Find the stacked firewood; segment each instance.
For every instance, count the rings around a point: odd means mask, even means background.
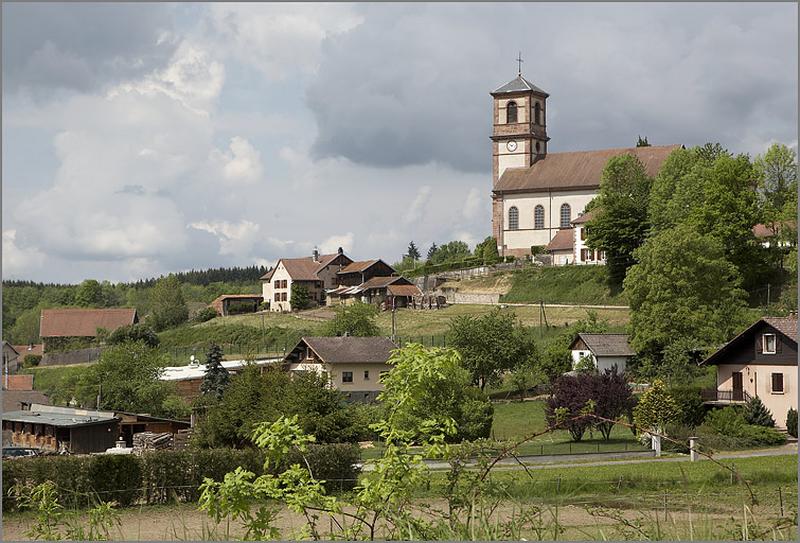
[[[180,429],[174,436],[174,446],[173,444],[175,450],[182,450],[186,448],[191,437],[192,433],[192,429]]]
[[[159,450],[172,449],[174,441],[173,434],[168,432],[161,433],[147,432],[142,432],[133,435],[133,444],[134,452],[149,450]]]

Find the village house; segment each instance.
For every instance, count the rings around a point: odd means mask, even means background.
[[[355,286],[341,286],[327,292],[327,305],[333,305],[342,304],[346,305],[358,301],[365,303],[382,305],[386,308],[397,308],[408,307],[413,297],[422,296],[422,291],[408,280],[400,276],[390,276],[388,277],[372,277],[365,282]]]
[[[789,317],[767,317],[761,318],[706,359],[700,365],[716,365],[716,389],[703,391],[703,397],[707,404],[714,405],[744,404],[756,395],[770,411],[778,427],[785,427],[787,415],[790,408],[797,410],[798,402],[797,315]]]
[[[271,270],[261,277],[263,302],[268,303],[271,311],[282,312],[292,311],[291,300],[293,286],[302,285],[308,292],[313,305],[326,305],[326,289],[332,289],[339,286],[336,273],[354,261],[345,255],[341,246],[335,254],[320,255],[316,249],[311,257],[297,258],[281,258]]]
[[[74,308],[60,308],[58,309],[45,309],[41,310],[40,327],[40,335],[42,339],[44,353],[65,345],[83,341],[87,345],[97,337],[98,330],[102,329],[109,333],[123,326],[138,323],[138,316],[135,308],[86,309]]]
[[[283,362],[284,369],[293,372],[303,372],[308,371],[327,376],[330,386],[344,392],[351,401],[373,402],[383,388],[379,377],[390,370],[388,363],[391,353],[398,346],[387,338],[377,337],[346,337],[303,337],[298,343],[286,356]]]
[[[599,373],[615,368],[620,373],[624,372],[630,359],[636,354],[629,345],[627,334],[611,333],[594,334],[590,333],[580,333],[570,346],[573,368],[574,370],[582,359],[590,359]]]
[[[599,193],[602,172],[610,158],[630,153],[641,160],[649,176],[655,176],[670,153],[682,146],[678,145],[655,146],[555,153],[549,153],[546,118],[548,94],[524,78],[520,73],[516,78],[493,92],[493,132],[491,137],[493,154],[492,233],[497,242],[499,255],[522,257],[531,255],[536,247],[546,248],[553,255],[555,264],[602,263],[604,259],[591,260],[587,248],[575,241],[574,222]]]

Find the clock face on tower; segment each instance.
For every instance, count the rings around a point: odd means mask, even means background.
[[[512,152],[516,151],[517,147],[517,142],[513,140],[509,141],[508,141],[506,145],[509,152]]]

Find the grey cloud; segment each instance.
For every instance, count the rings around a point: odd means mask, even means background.
[[[5,92],[29,89],[37,96],[61,89],[74,90],[85,92],[106,84],[146,73],[166,62],[174,50],[175,44],[169,38],[162,39],[172,27],[171,7],[165,4],[137,4],[15,3],[3,5],[3,70]]]
[[[365,22],[349,32],[325,41],[320,71],[307,92],[307,101],[316,118],[320,133],[312,149],[316,157],[341,156],[361,164],[390,167],[439,161],[463,171],[490,171],[491,99],[487,93],[516,76],[515,54],[523,50],[523,74],[550,93],[548,123],[552,152],[634,145],[637,135],[647,135],[652,144],[680,143],[691,145],[717,140],[737,152],[759,152],[752,146],[773,139],[790,142],[796,139],[797,7],[788,4],[638,5],[444,4],[419,6],[365,6]]]

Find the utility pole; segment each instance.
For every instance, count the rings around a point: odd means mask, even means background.
[[[766,305],[769,306],[770,302],[770,291],[771,287],[770,283],[767,283],[767,294]]]
[[[391,313],[392,319],[392,329],[391,340],[394,342],[396,338],[396,297],[392,296],[392,309]]]

